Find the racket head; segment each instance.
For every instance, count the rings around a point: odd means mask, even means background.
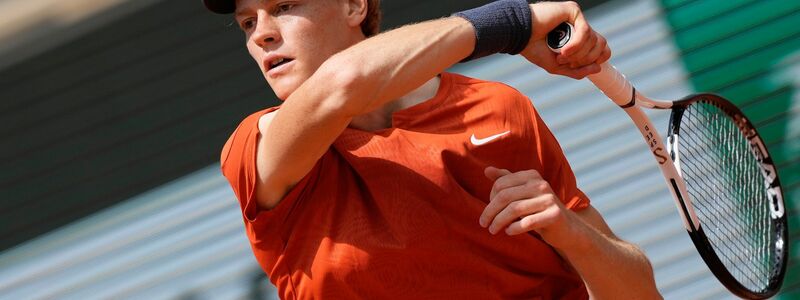
[[[775,295],[780,288],[785,274],[788,256],[788,228],[781,187],[776,168],[763,141],[750,121],[734,104],[719,95],[703,93],[689,96],[674,103],[668,129],[668,151],[686,185],[693,207],[701,226],[689,234],[699,253],[712,272],[726,288],[738,296],[750,299],[763,299]]]

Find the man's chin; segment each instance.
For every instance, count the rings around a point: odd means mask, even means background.
[[[295,73],[290,74],[286,74],[277,78],[271,78],[267,80],[267,82],[277,97],[281,100],[285,100],[304,82],[304,78]]]
[[[288,85],[283,82],[268,82],[269,85],[272,90],[278,98],[279,100],[284,101],[287,99],[296,88],[294,85]]]

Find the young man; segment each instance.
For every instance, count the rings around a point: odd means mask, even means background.
[[[221,166],[240,202],[246,229],[256,258],[283,298],[460,298],[483,299],[493,298],[646,299],[659,298],[649,261],[638,248],[617,238],[580,190],[559,145],[525,96],[505,85],[442,72],[462,60],[498,52],[519,53],[548,72],[579,78],[599,71],[599,65],[611,56],[604,39],[589,27],[575,2],[527,4],[524,0],[505,0],[447,18],[410,25],[374,36],[379,19],[378,0],[205,0],[206,7],[218,13],[235,13],[236,22],[245,33],[248,50],[283,105],[259,111],[245,118],[222,149]],[[576,35],[558,56],[544,45],[545,34],[563,21],[575,24]]]

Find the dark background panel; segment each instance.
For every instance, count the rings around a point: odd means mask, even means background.
[[[198,1],[161,1],[115,20],[45,52],[0,70],[0,251],[216,162],[221,146],[241,119],[252,112],[279,103],[243,47],[243,35],[231,23],[231,17],[209,14]],[[408,23],[446,16],[456,11],[481,5],[489,1],[382,1],[383,29],[394,28]],[[586,8],[604,1],[579,1]]]

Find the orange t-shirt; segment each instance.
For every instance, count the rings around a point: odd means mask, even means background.
[[[575,210],[587,207],[590,201],[576,186],[575,178],[557,142],[525,96],[507,85],[443,73],[437,96],[422,103],[393,113],[392,128],[372,132],[347,128],[304,178],[271,210],[258,209],[253,195],[256,178],[255,156],[259,117],[278,108],[262,110],[245,118],[222,149],[222,169],[240,202],[247,234],[257,260],[284,299],[308,298],[429,299],[588,298],[582,279],[553,249],[534,234],[511,236],[501,233],[492,235],[478,224],[479,216],[487,204],[493,182],[484,176],[484,169],[489,165],[513,171],[537,169],[568,208]]]

